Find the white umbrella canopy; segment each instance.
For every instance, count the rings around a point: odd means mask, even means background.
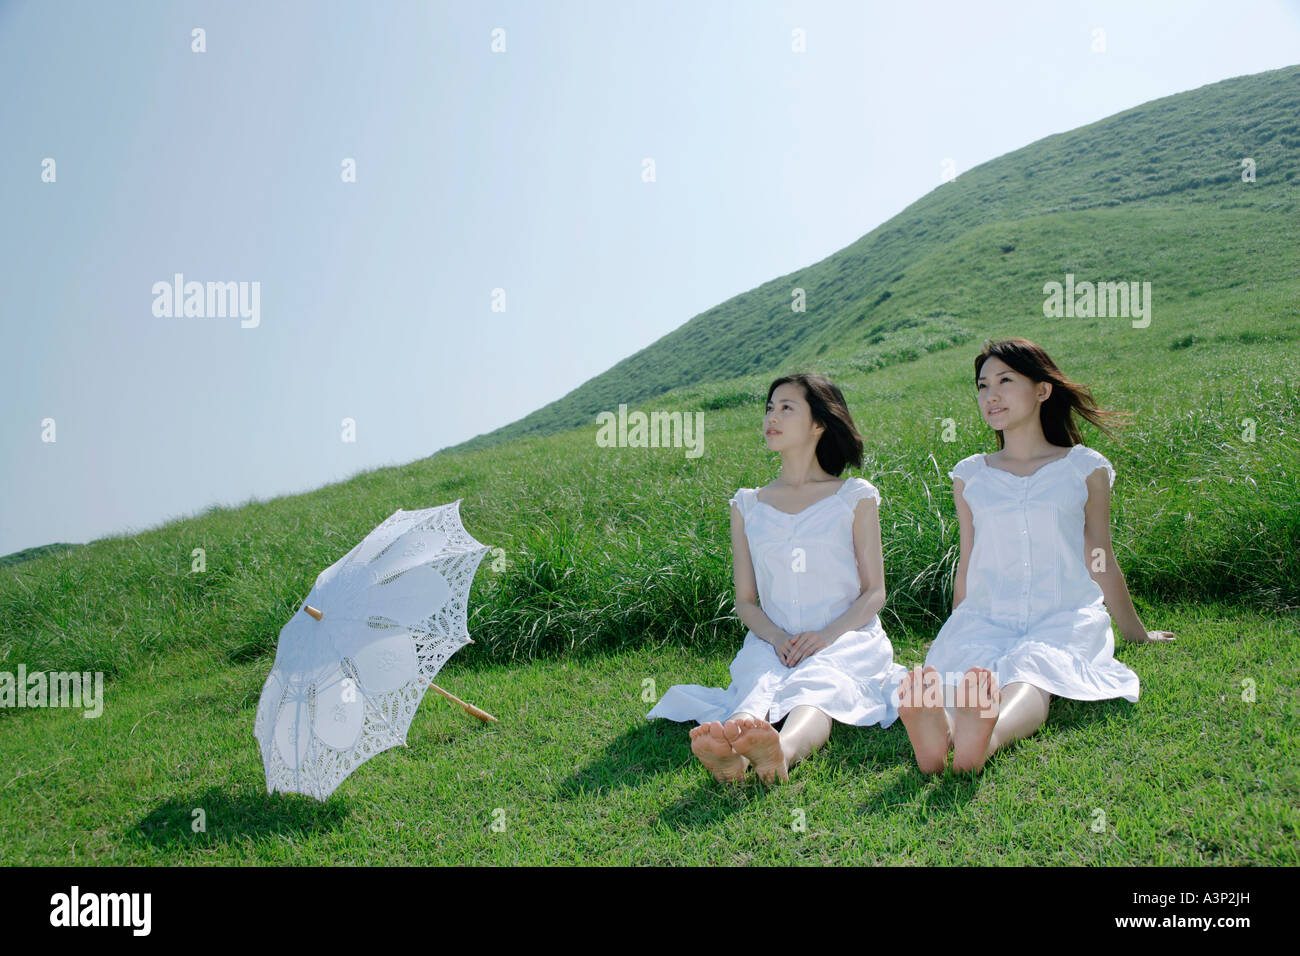
[[[397,510],[338,562],[321,572],[298,613],[281,630],[274,664],[264,686],[253,729],[261,749],[269,792],[299,792],[325,800],[357,766],[386,749],[406,742],[407,730],[433,677],[454,652],[471,641],[466,626],[468,595],[478,565],[490,548],[471,537],[460,522],[459,499],[448,505],[414,511]]]

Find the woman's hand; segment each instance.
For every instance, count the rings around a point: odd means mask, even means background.
[[[820,631],[805,631],[795,635],[777,649],[783,663],[788,667],[795,667],[805,659],[833,643]]]

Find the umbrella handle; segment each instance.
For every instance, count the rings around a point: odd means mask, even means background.
[[[471,704],[465,702],[432,682],[426,682],[430,688],[463,708],[469,713],[484,722],[498,722],[498,719],[492,715]]]

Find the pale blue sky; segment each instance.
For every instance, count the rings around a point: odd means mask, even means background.
[[[723,300],[838,251],[938,185],[945,156],[961,171],[1027,144],[1167,94],[1300,61],[1300,3],[1112,2],[937,3],[609,2],[0,2],[0,403],[0,552],[144,529],[212,505],[302,492],[382,464],[408,462],[526,415]],[[188,280],[260,282],[260,325],[242,329],[238,318],[156,318],[152,285],[179,272]],[[357,420],[357,442],[340,441],[342,418]],[[190,52],[192,28],[206,29],[206,53]],[[357,183],[340,181],[344,158],[356,158]],[[642,182],[642,158],[655,159],[657,182]],[[793,29],[806,31],[807,53],[791,52]],[[40,181],[44,158],[55,159],[57,182]],[[57,442],[42,442],[43,419],[55,419]],[[491,311],[496,287],[506,289],[507,312]],[[493,29],[505,30],[506,52],[491,52]],[[1106,52],[1091,51],[1095,27],[1105,29]]]

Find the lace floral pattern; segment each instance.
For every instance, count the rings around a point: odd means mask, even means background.
[[[321,573],[298,613],[281,631],[275,663],[266,681],[253,726],[266,770],[268,792],[300,792],[324,801],[357,766],[386,749],[406,742],[407,732],[428,684],[455,651],[472,641],[467,631],[468,596],[478,565],[490,549],[470,536],[460,520],[458,499],[451,504],[417,511],[397,510],[338,562]],[[309,605],[324,613],[319,622],[302,609]]]

